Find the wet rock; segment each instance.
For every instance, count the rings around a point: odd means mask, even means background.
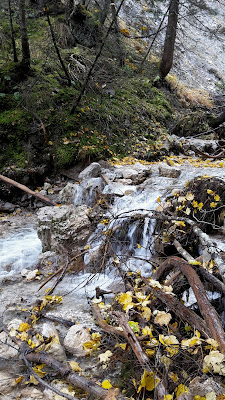
[[[86,179],[95,177],[99,177],[101,173],[101,165],[99,164],[100,163],[94,162],[91,164],[82,171],[79,175],[79,179]]]
[[[66,358],[66,356],[63,348],[60,342],[59,338],[58,333],[54,325],[48,323],[44,323],[42,327],[42,336],[46,338],[52,338],[48,346],[48,353],[60,361],[64,361]]]
[[[38,221],[38,236],[42,242],[43,252],[50,251],[58,252],[59,248],[63,246],[66,250],[75,249],[78,251],[86,242],[91,233],[92,229],[91,223],[87,216],[88,207],[84,206],[67,206],[65,205],[60,207],[55,206],[53,207],[45,207],[40,210],[37,215]]]
[[[131,185],[133,183],[132,180],[133,179],[118,179],[117,182],[118,184],[127,185]]]
[[[137,177],[138,176],[138,172],[134,169],[130,168],[123,168],[122,173],[124,179],[133,179]]]
[[[16,376],[13,376],[7,372],[3,371],[0,371],[0,391],[1,395],[3,395],[10,394],[15,386],[16,386],[15,377]]]
[[[38,269],[36,269],[32,271],[29,271],[26,277],[26,281],[28,281],[28,282],[34,279],[35,279],[36,275],[37,277]]]
[[[20,319],[16,318],[12,320],[8,323],[7,328],[9,332],[12,329],[18,330],[18,329],[20,325],[23,321]]]
[[[159,175],[162,176],[172,178],[176,178],[180,176],[181,172],[182,171],[178,168],[169,166],[165,164],[166,165],[163,165],[159,166]]]
[[[78,357],[82,357],[86,355],[86,353],[84,349],[83,348],[83,344],[88,341],[91,340],[91,336],[88,330],[83,326],[79,324],[78,325],[74,325],[69,329],[67,334],[64,340],[64,345],[67,351],[77,356]]]
[[[217,382],[212,378],[205,379],[205,377],[196,377],[190,382],[189,387],[190,394],[194,395],[192,396],[197,396],[197,395],[202,397],[206,396],[209,392],[214,392],[216,396],[215,397],[221,394],[224,394],[224,389],[221,384]]]
[[[74,201],[75,191],[77,186],[78,185],[70,182],[60,191],[59,195],[59,199],[60,203],[65,204],[72,204]]]
[[[120,197],[124,196],[127,190],[129,190],[130,194],[132,192],[133,194],[136,190],[136,188],[134,186],[124,185],[116,183],[111,183],[105,187],[103,191],[103,195],[104,194],[116,196],[120,196]]]
[[[55,271],[58,266],[58,257],[56,253],[55,252],[47,251],[47,252],[40,254],[38,258],[39,261],[38,266],[42,273],[56,272]]]
[[[16,357],[18,357],[18,350],[17,352],[18,347],[10,338],[4,331],[0,333],[0,351],[1,357],[2,357],[7,360]]]
[[[45,398],[44,393],[43,393],[39,390],[35,388],[29,387],[21,390],[21,395],[20,399],[23,400],[33,400],[31,399],[40,400],[45,400]]]
[[[15,205],[9,202],[6,202],[0,201],[0,212],[3,212],[10,213],[14,211],[16,207]]]

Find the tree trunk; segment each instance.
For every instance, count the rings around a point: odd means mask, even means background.
[[[12,44],[13,50],[13,54],[14,62],[18,62],[17,52],[16,49],[16,45],[14,35],[13,23],[12,19],[11,4],[11,0],[8,0],[8,7],[9,19],[10,29]]]
[[[26,0],[19,0],[19,20],[21,37],[22,51],[22,64],[23,64],[25,68],[30,69],[30,53],[28,36],[26,24],[25,2],[25,1]]]
[[[170,6],[169,9],[168,21],[165,40],[164,45],[163,53],[159,71],[161,80],[165,78],[169,72],[173,64],[174,47],[175,43],[177,24],[178,20],[179,4],[179,0],[171,0]]]
[[[105,0],[104,3],[104,4],[101,11],[100,21],[101,25],[104,25],[106,19],[108,15],[110,8],[111,0]]]

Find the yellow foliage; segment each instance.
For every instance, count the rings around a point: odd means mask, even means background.
[[[184,393],[188,393],[188,387],[182,384],[180,384],[180,386],[179,384],[175,390],[176,396],[177,397],[178,397],[182,394]]]
[[[138,394],[140,392],[142,388],[144,388],[149,391],[152,391],[156,386],[157,388],[158,382],[159,384],[159,379],[155,378],[155,376],[153,372],[149,372],[145,370],[141,378],[141,383],[137,391]]]
[[[134,306],[134,303],[132,301],[132,292],[128,291],[129,292],[119,294],[117,297],[119,303],[123,305],[123,310],[127,312]]]
[[[163,311],[156,310],[152,313],[155,314],[156,314],[156,316],[154,320],[155,323],[161,325],[161,326],[164,325],[168,325],[170,321],[172,318],[171,314],[169,313],[167,313]]]
[[[167,354],[170,356],[172,356],[178,353],[179,347],[179,342],[175,336],[174,335],[170,335],[166,336],[160,334],[159,336],[159,340],[166,348]]]
[[[72,370],[76,372],[81,372],[82,370],[83,369],[79,366],[78,362],[74,361],[70,361],[69,364]]]
[[[112,386],[110,380],[105,380],[103,381],[101,386],[105,389],[109,389],[113,387]]]
[[[31,324],[30,326],[29,324],[25,322],[26,323],[21,323],[18,329],[19,332],[25,332],[29,329],[31,328]]]

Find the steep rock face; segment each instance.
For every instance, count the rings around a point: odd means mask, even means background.
[[[72,205],[64,205],[60,207],[45,207],[40,210],[37,215],[38,219],[38,236],[42,243],[42,252],[53,251],[57,252],[64,249],[69,252],[72,252],[75,257],[77,256],[76,263],[76,268],[80,269],[81,265],[83,262],[83,258],[78,256],[82,250],[92,230],[91,224],[87,216],[88,208],[84,205],[76,207]]]

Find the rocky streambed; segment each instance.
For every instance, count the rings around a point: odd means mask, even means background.
[[[69,263],[69,271],[55,289],[54,294],[63,297],[62,301],[50,300],[45,316],[53,315],[71,322],[72,328],[47,319],[37,323],[36,332],[45,337],[53,336],[58,338],[50,350],[52,355],[60,361],[78,360],[84,371],[92,370],[92,376],[100,380],[104,375],[99,377],[98,358],[95,356],[87,358],[81,344],[90,340],[92,333],[98,331],[88,305],[88,299],[94,297],[96,287],[115,293],[124,291],[122,279],[115,265],[119,262],[125,270],[130,269],[136,271],[141,269],[142,273],[147,276],[151,275],[155,260],[159,257],[160,243],[154,240],[156,220],[148,217],[150,212],[164,207],[165,200],[184,189],[187,182],[198,176],[213,176],[225,181],[225,160],[202,162],[197,158],[173,156],[160,163],[146,163],[131,159],[110,164],[105,162],[93,163],[72,179],[73,170],[69,171],[70,179],[56,196],[58,205],[53,207],[42,207],[37,211],[33,212],[22,210],[9,215],[1,214],[0,264],[1,296],[0,308],[3,326],[18,328],[26,315],[26,310],[30,310],[52,285],[57,276],[39,291],[40,284],[57,270]],[[3,330],[1,334],[0,391],[2,399],[54,399],[56,395],[44,387],[23,385],[28,378],[17,350]],[[103,251],[107,238],[113,233],[111,251],[107,254]],[[223,243],[223,221],[221,221],[217,237],[220,248]],[[67,386],[57,380],[51,384],[61,389]],[[26,376],[20,383],[15,381],[15,376]],[[46,195],[50,188],[45,185]]]

